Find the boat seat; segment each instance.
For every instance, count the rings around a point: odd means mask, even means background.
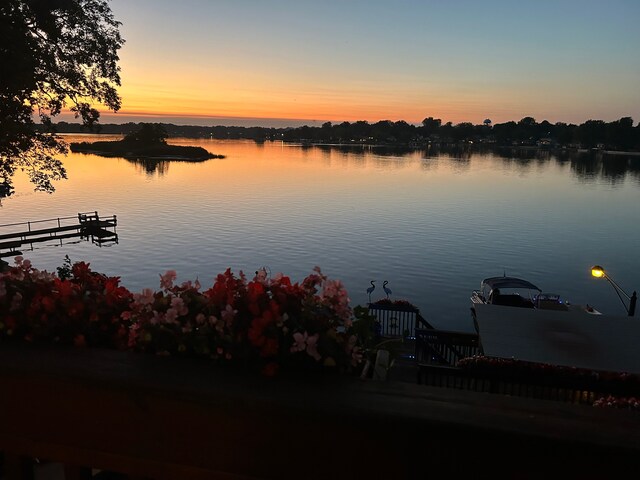
[[[500,294],[494,298],[492,303],[496,305],[509,306],[519,307],[526,308],[534,308],[533,302],[519,295],[513,294]]]

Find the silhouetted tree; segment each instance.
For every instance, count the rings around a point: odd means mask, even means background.
[[[459,141],[472,140],[474,133],[474,127],[472,123],[468,122],[463,122],[456,125],[453,132],[453,136],[454,140]]]
[[[567,145],[576,142],[577,140],[575,137],[576,125],[570,125],[561,122],[557,122],[554,126],[555,137],[557,142],[563,145]]]
[[[114,87],[120,84],[117,51],[124,43],[118,30],[120,23],[115,20],[106,0],[1,0],[0,5],[0,64],[4,72],[0,76],[0,185],[11,186],[12,177],[17,169],[26,171],[37,190],[54,191],[52,181],[66,178],[66,172],[61,162],[53,157],[67,151],[67,145],[59,139],[45,133],[53,131],[52,118],[59,114],[66,105],[71,104],[70,110],[90,129],[98,120],[99,112],[89,103],[96,100],[115,112],[120,108],[120,99]],[[45,131],[39,130],[33,118],[34,114],[40,119]]]
[[[492,129],[498,143],[503,144],[509,144],[516,140],[517,131],[518,125],[514,121],[510,121],[505,123],[499,124],[495,124]]]
[[[633,121],[631,117],[624,117],[616,121],[612,122],[607,125],[607,143],[615,148],[624,149],[630,149],[634,147],[635,141],[635,132],[633,126]]]
[[[126,135],[123,140],[126,142],[139,142],[147,145],[160,144],[166,144],[166,140],[168,136],[166,129],[160,124],[142,123],[138,129]]]
[[[441,119],[435,119],[432,117],[426,117],[422,122],[423,131],[424,135],[428,136],[437,133],[440,128],[441,124]]]
[[[594,147],[606,141],[607,129],[605,122],[601,120],[589,120],[578,127],[578,137],[583,146],[590,147]]]
[[[443,125],[442,125],[438,131],[442,138],[442,139],[445,143],[450,142],[453,140],[453,132],[454,128],[452,122],[448,122]]]

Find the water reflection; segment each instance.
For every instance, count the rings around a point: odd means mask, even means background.
[[[344,280],[354,305],[367,301],[366,290],[371,279],[390,279],[395,298],[415,302],[434,325],[451,330],[469,326],[468,294],[483,277],[504,273],[523,276],[578,303],[588,301],[608,313],[619,309],[619,299],[611,292],[609,306],[601,290],[582,269],[599,262],[612,266],[621,284],[637,285],[638,259],[631,255],[640,240],[640,212],[637,208],[639,159],[543,150],[426,147],[406,149],[353,146],[301,146],[272,142],[171,139],[171,143],[200,146],[226,157],[199,163],[131,160],[74,154],[62,159],[70,176],[53,195],[31,192],[24,182],[15,188],[29,191],[3,199],[2,223],[22,222],[31,218],[51,218],[85,209],[117,212],[123,223],[117,229],[123,240],[117,249],[97,249],[86,243],[58,249],[41,249],[28,256],[37,267],[53,270],[67,252],[73,260],[88,260],[96,270],[122,277],[123,284],[134,290],[157,287],[158,274],[174,268],[182,280],[198,278],[205,284],[224,269],[254,271],[263,264],[301,280],[317,264],[331,277]]]
[[[162,160],[140,159],[133,159],[127,158],[126,161],[135,165],[137,173],[144,174],[148,176],[152,176],[156,174],[161,177],[167,174],[169,170],[169,161]]]
[[[604,179],[613,186],[620,184],[628,178],[634,179],[636,183],[640,183],[640,156],[611,154],[600,151],[551,150],[542,148],[524,148],[520,147],[502,148],[465,145],[457,146],[449,146],[431,145],[425,148],[358,145],[305,145],[300,147],[307,157],[315,150],[322,152],[322,158],[329,159],[333,152],[337,152],[347,159],[354,159],[356,165],[365,166],[372,158],[377,166],[399,167],[402,161],[409,161],[418,158],[422,160],[421,165],[422,170],[433,170],[439,164],[433,159],[446,158],[452,161],[459,172],[467,171],[472,161],[491,159],[500,159],[504,166],[517,168],[524,172],[530,171],[532,166],[544,166],[554,162],[560,165],[567,165],[579,180],[588,182],[596,179]],[[380,161],[380,157],[394,158],[393,162]]]
[[[148,159],[141,159],[125,158],[126,161],[135,165],[137,173],[144,174],[148,176],[156,175],[160,177],[164,176],[168,174],[171,163],[201,163],[209,160],[184,160],[172,159],[168,160]]]

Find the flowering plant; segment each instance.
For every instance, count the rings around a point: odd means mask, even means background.
[[[258,272],[250,282],[242,272],[237,276],[228,269],[217,277],[212,287],[204,291],[198,281],[174,285],[177,272],[170,270],[160,277],[161,290],[157,292],[147,289],[139,294],[134,294],[130,310],[122,313],[122,317],[131,323],[129,346],[136,350],[164,354],[183,354],[209,357],[220,362],[252,363],[261,365],[265,374],[273,374],[281,365],[330,366],[349,370],[359,365],[363,353],[357,338],[352,332],[352,314],[347,293],[340,281],[330,280],[317,268],[300,283],[292,283],[289,277],[279,274],[269,279],[264,270]]]
[[[623,409],[638,411],[640,410],[640,397],[618,397],[611,395],[606,395],[608,396],[603,396],[597,399],[593,404],[594,407],[601,407]]]
[[[124,347],[128,333],[127,327],[120,314],[128,308],[132,294],[125,288],[119,285],[119,277],[111,277],[91,271],[87,263],[79,262],[68,268],[68,278],[61,278],[53,274],[33,268],[30,261],[18,256],[15,260],[15,266],[0,275],[0,338],[18,338],[37,343],[49,342],[53,343],[115,347]]]
[[[147,289],[134,294],[119,284],[119,277],[110,277],[91,271],[88,263],[80,262],[58,268],[58,275],[34,269],[28,260],[16,256],[16,265],[0,276],[0,338],[19,338],[30,342],[72,344],[79,346],[100,346],[166,355],[174,354],[205,357],[224,363],[258,366],[266,375],[273,375],[280,367],[312,369],[331,367],[342,372],[358,372],[374,327],[361,309],[351,310],[346,290],[340,281],[328,279],[318,267],[300,283],[292,283],[289,277],[279,274],[270,279],[262,269],[250,280],[241,272],[236,276],[229,269],[218,275],[210,288],[203,290],[199,281],[176,284],[177,273],[171,270],[160,276],[160,290]]]

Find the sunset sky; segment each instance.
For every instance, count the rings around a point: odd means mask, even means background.
[[[277,126],[319,122],[402,120],[417,124],[428,115],[455,123],[466,121],[481,123],[486,117],[497,123],[532,116],[540,121],[581,123],[589,119],[615,120],[627,115],[640,122],[640,0],[511,1],[335,0],[111,0],[110,4],[126,41],[121,53],[123,109],[115,116],[103,114],[103,123],[146,120],[212,125],[223,124]]]

